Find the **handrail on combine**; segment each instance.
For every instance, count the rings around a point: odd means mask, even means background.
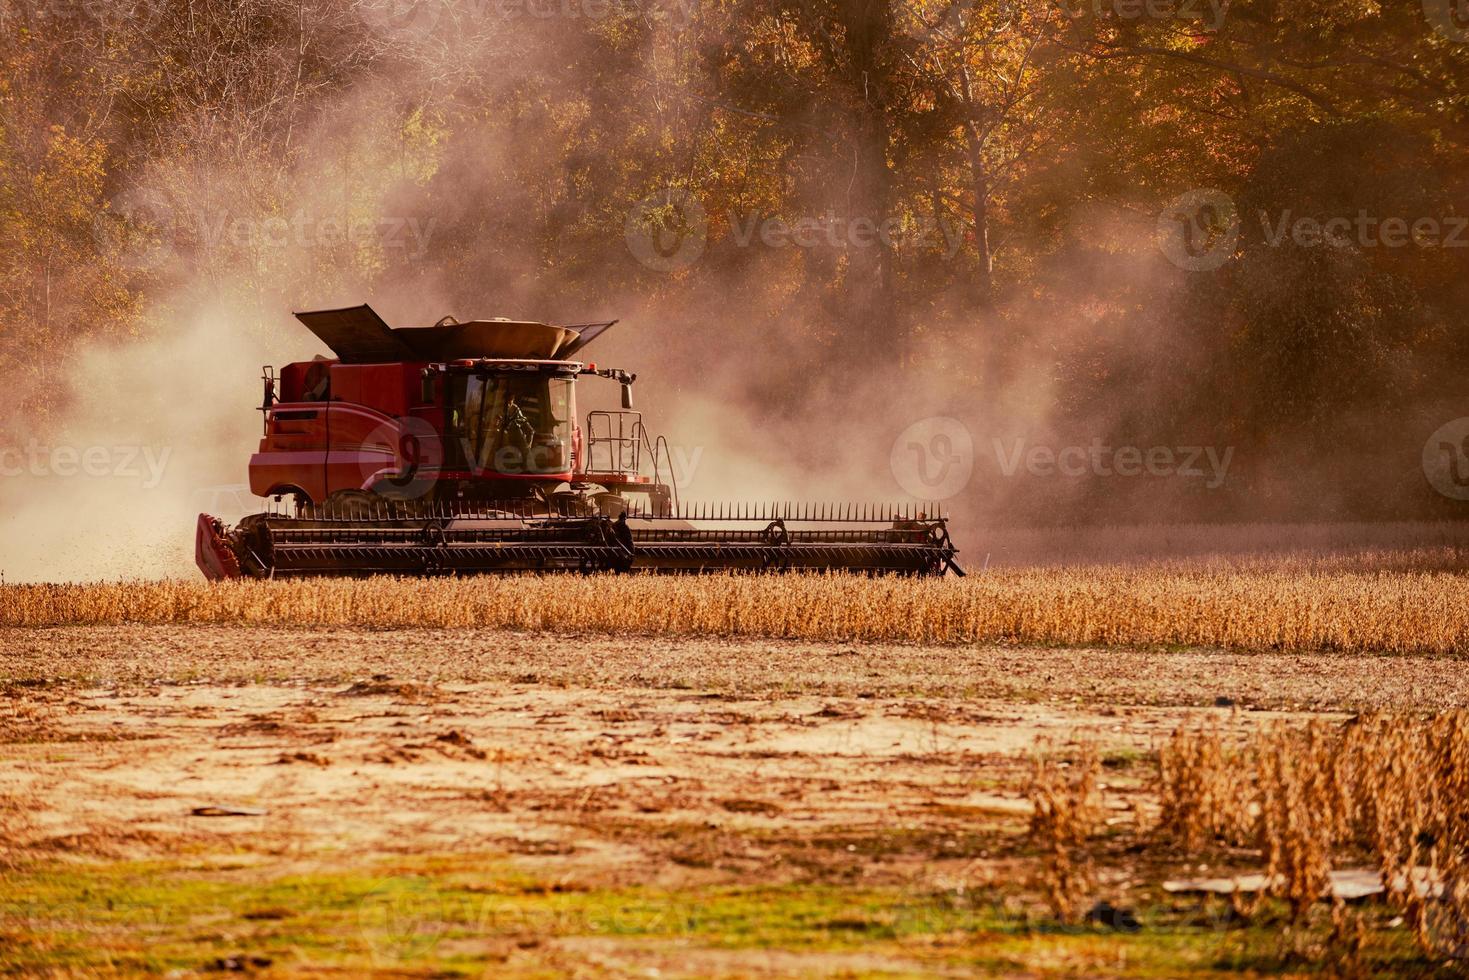
[[[654,484],[669,486],[675,509],[679,506],[678,488],[674,476],[671,452],[665,436],[651,437],[642,419],[642,412],[624,411],[590,411],[587,420],[587,454],[586,471],[642,475],[641,465],[645,449],[651,461]],[[606,469],[598,466],[598,447],[605,447]],[[667,485],[663,481],[664,462],[669,475]],[[598,421],[603,424],[599,431]]]
[[[589,472],[639,473],[641,464],[641,442],[638,436],[643,426],[641,413],[630,411],[593,411],[588,414],[587,462],[585,469]],[[607,467],[599,466],[598,451],[601,446],[606,448]],[[599,434],[598,421],[604,422],[606,435]]]
[[[650,447],[654,462],[654,481],[662,485],[661,471],[659,465],[660,454],[667,458],[669,476],[667,484],[672,496],[673,505],[675,512],[680,508],[679,492],[673,468],[670,448],[665,437],[660,434]],[[646,429],[642,429],[644,442],[648,439]]]

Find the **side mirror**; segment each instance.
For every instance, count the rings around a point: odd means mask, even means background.
[[[623,383],[622,388],[621,403],[624,410],[632,410],[634,406],[632,390],[632,386],[628,383]]]
[[[425,370],[422,375],[421,398],[421,402],[428,404],[434,404],[436,396],[435,376],[433,371]]]

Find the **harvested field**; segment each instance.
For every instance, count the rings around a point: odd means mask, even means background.
[[[179,581],[86,585],[19,585],[0,588],[0,626],[139,625],[355,626],[386,629],[474,627],[604,634],[925,644],[1158,645],[1266,650],[1452,654],[1469,650],[1469,587],[1463,551],[1447,548],[1318,557],[1224,559],[1143,565],[997,570],[960,580],[870,579],[850,576],[522,577],[500,579],[253,582],[218,585]]]
[[[963,580],[718,576],[240,583],[155,582],[0,587],[0,961],[19,974],[120,975],[238,971],[267,975],[726,976],[1211,976],[1232,973],[1453,976],[1463,963],[1464,923],[1462,788],[1469,625],[1465,551],[1446,542],[1416,548],[1206,557],[1132,565],[1000,565]],[[1318,902],[1340,876],[1367,895]],[[1450,882],[1429,898],[1404,881]],[[1175,889],[1193,880],[1228,896]]]
[[[1461,659],[1418,655],[1375,656],[1226,651],[1195,649],[837,644],[779,640],[702,640],[459,629],[364,630],[348,628],[180,627],[165,629],[136,626],[0,629],[0,675],[21,684],[72,683],[95,687],[148,686],[204,679],[231,684],[347,684],[380,673],[440,683],[454,682],[609,690],[697,690],[763,698],[783,696],[996,698],[1023,703],[1213,707],[1222,701],[1244,708],[1293,711],[1438,710],[1469,704],[1469,673]]]
[[[1286,853],[1314,854],[1305,881],[1323,866],[1374,867],[1364,816],[1352,815],[1351,833],[1287,853],[1252,839],[1247,795],[1223,813],[1244,836],[1232,841],[1200,823],[1198,802],[1240,782],[1230,751],[1274,758],[1270,733],[1322,732],[1304,759],[1318,766],[1358,710],[1438,711],[1469,703],[1469,677],[1460,658],[1158,649],[833,644],[791,640],[689,639],[459,630],[124,625],[0,630],[0,961],[19,974],[100,975],[238,970],[264,975],[730,976],[1217,975],[1241,969],[1298,976],[1332,966],[1339,920],[1365,936],[1339,964],[1377,973],[1452,976],[1440,907],[1368,899],[1341,915],[1283,892],[1233,912],[1228,900],[1168,893],[1168,879],[1267,871]],[[1407,747],[1420,723],[1401,713],[1391,735]],[[1224,748],[1203,752],[1182,732],[1209,732]],[[1284,823],[1298,841],[1314,826]],[[1037,803],[1064,818],[1037,821]],[[1254,792],[1275,792],[1269,769]]]

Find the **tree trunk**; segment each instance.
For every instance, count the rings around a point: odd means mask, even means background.
[[[974,291],[980,303],[986,307],[991,304],[993,296],[993,260],[989,238],[989,213],[988,209],[990,193],[989,175],[983,156],[981,141],[973,123],[965,125],[973,196],[972,213],[973,231],[977,254]]]
[[[892,206],[892,176],[888,161],[889,129],[884,101],[886,74],[882,53],[891,40],[891,13],[887,0],[838,0],[834,6],[845,35],[849,110],[848,123],[852,145],[852,170],[845,209],[849,222],[870,221],[880,231],[888,225]],[[904,347],[904,331],[897,321],[893,277],[893,254],[886,234],[878,234],[875,241],[847,241],[849,321],[854,339],[862,343],[864,357],[876,349],[897,355]]]

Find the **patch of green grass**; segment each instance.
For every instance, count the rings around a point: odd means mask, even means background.
[[[1112,771],[1132,769],[1144,763],[1156,763],[1156,753],[1152,753],[1130,746],[1123,746],[1109,749],[1102,753],[1100,761],[1103,767]]]
[[[817,972],[824,957],[861,954],[876,973],[917,975],[952,968],[1046,974],[1098,973],[1146,977],[1217,974],[1244,966],[1260,972],[1291,972],[1291,963],[1279,957],[1279,925],[1265,918],[1255,925],[1230,927],[1167,909],[1144,917],[1141,932],[1118,932],[1099,925],[1064,928],[1028,911],[1015,895],[924,893],[894,886],[788,885],[728,885],[668,890],[643,886],[603,888],[540,880],[493,856],[442,855],[377,861],[357,868],[342,864],[312,873],[192,862],[108,863],[55,862],[11,871],[0,884],[0,958],[12,970],[145,973],[198,969],[232,956],[258,957],[282,968],[310,966],[354,973],[390,969],[425,973],[523,975],[552,972],[579,940],[611,943],[666,962],[665,974],[679,975],[691,949],[737,956],[741,950],[777,949],[792,958],[794,972]],[[1410,947],[1378,948],[1381,970],[1414,961]]]

